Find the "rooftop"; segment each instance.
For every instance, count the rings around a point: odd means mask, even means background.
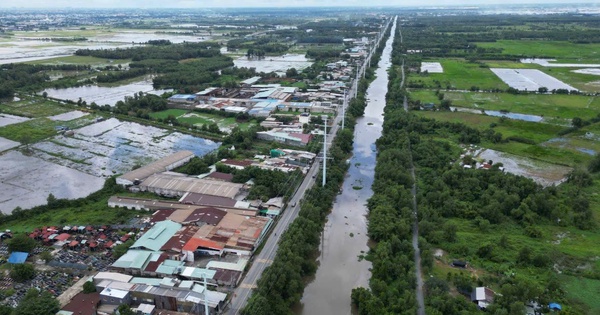
[[[81,315],[96,315],[97,306],[100,302],[100,293],[96,293],[84,294],[82,291],[72,298],[70,302],[61,309],[64,311],[73,312],[74,314]]]
[[[140,186],[142,189],[151,190],[156,189],[161,190],[178,192],[182,194],[189,192],[205,194],[231,198],[235,198],[243,187],[243,184],[239,184],[203,179],[192,177],[179,176],[172,174],[161,173],[152,175],[145,180],[143,182]]]
[[[187,193],[178,201],[185,204],[189,204],[205,206],[214,206],[233,207],[236,205],[237,201],[231,198],[194,193]]]
[[[118,178],[122,178],[131,182],[135,181],[136,179],[143,180],[154,174],[170,170],[169,169],[169,166],[174,164],[183,160],[190,159],[196,155],[190,151],[180,151],[175,153],[154,162],[147,165],[134,170],[123,175]]]
[[[154,226],[140,237],[131,247],[133,249],[144,249],[154,251],[158,251],[163,245],[169,241],[169,240],[182,226],[181,224],[168,220],[165,221],[157,222]]]

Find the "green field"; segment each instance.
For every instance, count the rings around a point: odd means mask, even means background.
[[[589,307],[589,314],[600,314],[600,299],[597,297],[600,296],[600,280],[596,280],[582,277],[578,277],[562,275],[559,278],[565,289],[568,297],[576,302],[581,303]]]
[[[108,198],[104,198],[96,202],[89,203],[81,207],[66,208],[56,209],[46,213],[28,218],[13,221],[0,225],[3,230],[8,229],[14,232],[29,232],[41,227],[55,225],[59,226],[64,225],[101,225],[125,223],[138,215],[142,215],[145,213],[135,210],[109,208],[107,204]]]
[[[74,129],[82,127],[91,124],[96,116],[93,115],[89,115],[70,121],[54,121],[47,118],[38,118],[16,124],[0,127],[0,136],[15,141],[29,143],[34,143],[58,134],[58,133],[55,127],[60,126],[65,126]]]
[[[563,41],[549,41],[527,40],[499,40],[495,42],[476,43],[477,46],[487,48],[503,48],[503,54],[518,55],[526,57],[549,57],[557,59],[557,62],[575,62],[579,63],[590,62],[596,62],[600,61],[600,44],[579,44]]]
[[[492,71],[487,68],[483,67],[476,63],[470,63],[461,59],[439,59],[435,60],[427,60],[433,62],[440,62],[444,70],[444,73],[418,74],[411,74],[408,78],[408,87],[412,84],[424,84],[424,87],[433,88],[440,88],[445,89],[449,87],[453,89],[468,90],[473,86],[477,86],[481,89],[500,89],[504,90],[509,87],[497,77]]]
[[[0,112],[20,116],[32,118],[51,116],[68,112],[73,110],[66,107],[55,102],[38,97],[33,97],[27,96],[18,101],[4,102],[0,102]]]
[[[71,64],[89,65],[98,66],[125,64],[129,63],[131,60],[127,59],[123,59],[115,60],[100,58],[89,56],[78,56],[74,55],[72,56],[60,57],[26,62],[24,63],[31,64],[46,64],[50,65]]]
[[[461,112],[439,111],[415,111],[414,113],[420,116],[436,119],[442,121],[459,122],[478,129],[483,130],[489,129],[491,124],[496,124],[493,130],[502,134],[503,138],[514,136],[531,140],[535,145],[512,141],[505,143],[492,143],[482,138],[482,145],[487,148],[551,163],[570,166],[580,166],[587,162],[591,159],[591,155],[581,152],[578,148],[595,150],[599,145],[588,141],[589,147],[584,141],[575,145],[561,147],[552,145],[547,145],[545,142],[551,139],[557,138],[560,131],[566,128],[556,125],[507,119],[501,119],[497,117]]]
[[[521,94],[517,95],[506,93],[461,92],[460,92],[443,91],[445,99],[450,100],[454,106],[480,109],[484,109],[517,113],[537,115],[547,118],[556,118],[569,120],[575,117],[579,117],[585,119],[589,119],[597,116],[600,111],[600,97],[590,96],[571,95]],[[432,90],[413,90],[411,93],[411,99],[416,100],[421,100],[422,103],[432,103],[439,104],[440,102]]]
[[[238,123],[234,117],[224,117],[216,114],[193,112],[180,109],[169,109],[164,111],[152,113],[149,115],[153,118],[158,119],[164,119],[170,116],[174,116],[180,122],[200,126],[215,123],[223,130],[229,130],[238,127],[245,130],[256,124],[255,122],[250,122]]]

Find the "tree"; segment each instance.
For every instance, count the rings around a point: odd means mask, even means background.
[[[134,311],[128,306],[130,305],[125,304],[121,304],[118,308],[117,310],[118,314],[123,315],[135,315]]]
[[[16,251],[21,252],[25,252],[29,253],[33,251],[33,250],[37,245],[36,241],[30,238],[25,234],[18,234],[9,241],[8,242],[8,248],[9,252],[14,252]]]
[[[0,315],[12,315],[13,311],[14,311],[13,308],[7,305],[0,305]]]
[[[17,282],[23,282],[34,278],[36,273],[34,268],[33,265],[29,264],[17,264],[12,267],[10,274],[11,278]]]
[[[120,257],[124,254],[126,253],[129,248],[129,247],[133,245],[134,241],[133,239],[129,239],[124,243],[118,245],[113,248],[113,255],[115,259],[119,258]]]
[[[48,96],[48,94],[45,90],[42,94],[43,98],[47,98]]]
[[[93,283],[92,281],[88,281],[84,283],[83,288],[83,293],[87,294],[96,292],[96,288]]]
[[[588,164],[588,170],[593,173],[599,172],[600,170],[600,153],[597,153]]]
[[[48,251],[45,251],[40,254],[40,258],[46,262],[46,263],[50,262],[53,258],[52,254]]]
[[[55,315],[60,309],[58,300],[53,297],[48,291],[41,292],[36,289],[37,288],[33,288],[28,291],[15,310],[13,315]]]
[[[574,117],[572,120],[572,126],[576,128],[580,128],[584,126],[584,120],[578,117]]]

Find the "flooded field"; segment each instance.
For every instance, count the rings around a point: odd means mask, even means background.
[[[153,88],[151,78],[147,78],[143,80],[124,85],[111,87],[93,86],[85,86],[62,89],[46,89],[48,96],[56,99],[76,101],[80,98],[89,104],[93,102],[101,106],[106,105],[114,106],[119,101],[124,100],[125,96],[132,96],[136,93],[141,92],[159,95],[171,90],[156,90]]]
[[[130,171],[135,165],[142,165],[181,150],[189,150],[200,156],[216,149],[219,144],[213,141],[130,122],[122,122],[114,118],[74,130],[74,136],[57,136],[50,140],[38,143],[32,146],[36,157],[98,177],[106,177]]]
[[[11,149],[20,145],[20,143],[15,141],[10,140],[2,137],[0,137],[0,152],[2,152]]]
[[[354,134],[353,154],[348,172],[344,181],[341,194],[337,196],[331,212],[328,216],[322,236],[318,261],[319,265],[313,281],[305,288],[301,303],[295,311],[296,314],[352,314],[354,311],[351,304],[351,290],[357,287],[368,287],[371,274],[371,263],[360,257],[369,251],[369,238],[367,234],[367,200],[373,195],[372,186],[376,161],[376,152],[375,141],[381,136],[383,121],[383,112],[388,83],[387,71],[391,64],[391,54],[396,25],[395,21],[376,71],[376,77],[367,90],[368,103],[363,117],[357,119]]]
[[[46,141],[36,143],[29,146],[30,152],[27,157],[18,151],[9,151],[0,156],[0,212],[9,213],[17,206],[25,209],[46,203],[47,196],[50,192],[58,198],[78,198],[86,196],[102,187],[106,178],[113,175],[130,171],[133,167],[145,164],[181,150],[190,150],[200,157],[218,148],[219,143],[188,135],[130,122],[123,122],[113,118],[73,130],[73,136],[58,135]],[[83,112],[74,111],[53,117],[56,119],[71,120],[76,119],[90,121],[93,117],[88,119]],[[0,152],[20,144],[0,137]]]
[[[307,59],[305,55],[295,54],[288,54],[281,56],[269,56],[262,59],[249,59],[246,57],[241,57],[233,61],[236,67],[256,68],[256,72],[265,72],[267,73],[272,72],[285,73],[286,70],[293,68],[301,70],[311,66],[313,62]]]
[[[83,32],[78,29],[76,30],[67,30],[40,32],[17,32],[15,36],[7,40],[0,42],[0,64],[38,60],[54,57],[67,56],[72,55],[76,50],[85,48],[92,49],[103,49],[131,47],[135,43],[142,43],[152,40],[166,39],[174,43],[191,42],[198,42],[206,40],[206,37],[181,35],[170,33],[158,33],[154,30],[114,30],[91,32]],[[78,36],[86,37],[89,41],[73,42],[55,42],[41,39],[48,38],[72,38]]]
[[[91,193],[100,189],[104,183],[104,178],[97,177],[63,166],[59,165],[31,156],[26,156],[16,151],[11,151],[0,156],[0,211],[9,215],[17,206],[25,209],[44,204],[50,193],[59,198],[75,198],[87,196]]]
[[[48,119],[55,121],[68,121],[80,118],[88,115],[90,114],[85,112],[79,111],[73,111],[65,113],[48,117]]]
[[[29,118],[18,116],[6,114],[0,114],[0,127],[3,127],[9,125],[20,123],[29,120]]]
[[[450,107],[451,111],[463,112],[486,115],[497,117],[505,117],[511,119],[527,121],[532,122],[543,122],[543,116],[525,114],[505,112],[489,110],[484,110],[468,108],[458,107]]]
[[[557,185],[564,181],[567,175],[572,169],[568,167],[548,163],[535,160],[514,155],[489,149],[485,149],[477,157],[487,160],[491,160],[495,163],[501,163],[504,165],[505,171],[516,175],[520,175],[529,178],[542,185],[545,186]]]

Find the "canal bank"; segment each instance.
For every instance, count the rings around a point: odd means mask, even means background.
[[[350,165],[343,184],[341,194],[337,196],[331,212],[328,216],[321,239],[320,254],[317,258],[319,266],[314,279],[305,289],[297,314],[352,314],[351,297],[352,289],[360,286],[367,287],[370,276],[371,263],[361,257],[368,252],[367,217],[368,210],[366,206],[367,201],[373,194],[371,187],[374,177],[374,170],[376,162],[376,152],[375,141],[382,135],[383,113],[388,84],[387,70],[391,65],[391,55],[397,21],[394,20],[390,37],[388,38],[376,71],[376,77],[367,90],[368,103],[363,117],[357,119],[354,133],[353,156],[349,161]]]

